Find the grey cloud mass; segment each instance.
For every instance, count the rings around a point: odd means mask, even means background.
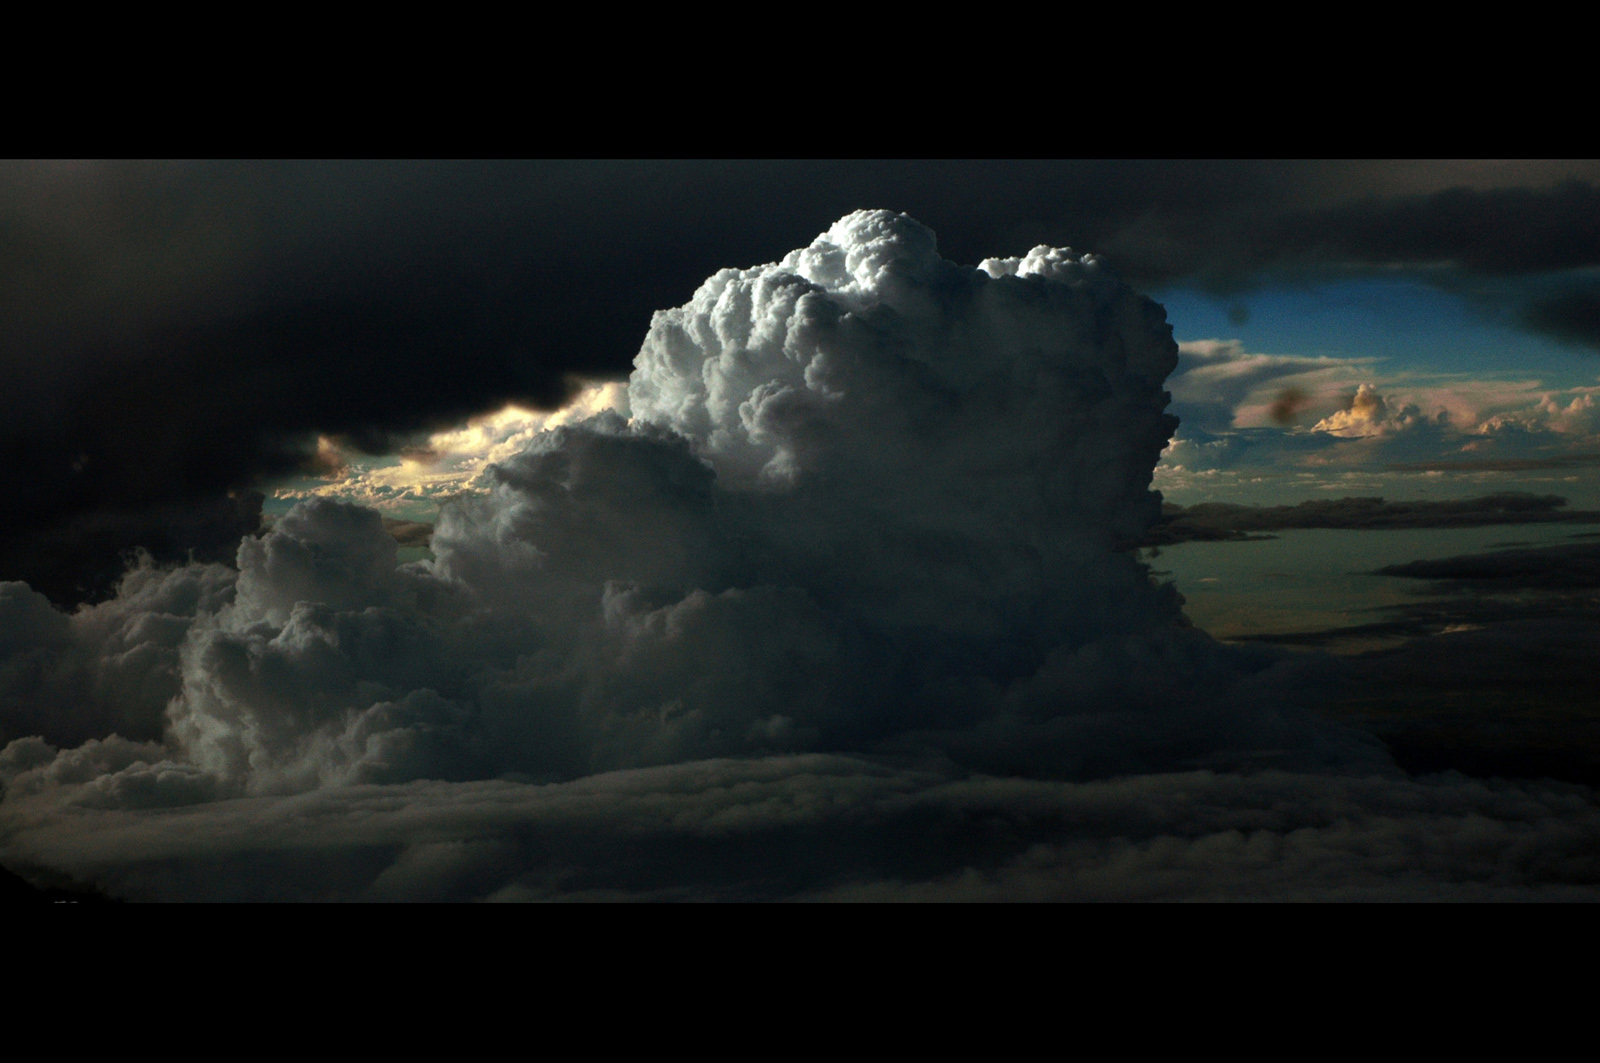
[[[339,787],[285,799],[251,798],[170,810],[157,817],[111,811],[87,802],[45,804],[41,797],[9,798],[8,853],[129,899],[244,900],[1264,900],[1593,900],[1600,825],[1590,792],[1579,786],[1492,783],[1449,774],[1419,781],[1396,777],[1190,771],[1079,783],[1022,778],[954,777],[935,766],[896,766],[869,759],[813,755],[666,766],[540,786],[501,781]]]

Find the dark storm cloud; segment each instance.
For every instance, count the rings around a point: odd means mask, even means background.
[[[64,516],[32,529],[21,514],[7,536],[0,533],[0,542],[9,543],[6,559],[12,573],[58,604],[100,600],[107,596],[141,552],[162,563],[189,560],[209,562],[233,561],[240,538],[259,530],[264,498],[258,491],[241,490],[149,506],[129,508],[99,508]]]
[[[1392,167],[1332,166],[1325,184],[1291,167],[1279,168],[1269,179],[1278,195],[1261,197],[1239,213],[1156,209],[1133,225],[1117,225],[1100,249],[1137,284],[1155,286],[1196,282],[1218,293],[1239,293],[1274,279],[1344,277],[1397,272],[1462,295],[1488,311],[1563,343],[1600,350],[1600,292],[1592,273],[1600,264],[1600,168],[1577,166],[1575,175],[1546,184],[1563,172],[1553,165],[1541,174],[1545,181],[1510,187],[1467,187],[1468,172],[1457,174],[1460,184],[1411,193]],[[1236,301],[1227,312],[1236,325],[1249,314]],[[1344,202],[1314,201],[1336,196]]]
[[[1589,180],[1567,180],[1548,188],[1449,188],[1427,194],[1386,199],[1369,193],[1358,201],[1290,216],[1274,242],[1285,254],[1314,254],[1333,263],[1451,265],[1484,275],[1551,273],[1600,265],[1600,190]]]
[[[1174,188],[1136,220],[1102,215],[1107,241],[1098,248],[1137,283],[1157,285],[1195,279],[1218,291],[1245,291],[1272,275],[1350,274],[1374,269],[1430,269],[1436,282],[1454,285],[1469,276],[1498,277],[1556,274],[1600,265],[1600,164],[1549,165],[1495,178],[1463,168],[1392,163],[1265,163],[1210,171],[1213,178],[1232,179],[1231,197],[1189,197]],[[1172,178],[1211,167],[1207,164],[1169,164],[1164,169]]]
[[[106,547],[68,544],[84,516],[190,504],[311,462],[314,433],[342,436],[353,446],[385,451],[419,432],[514,399],[549,406],[568,392],[571,377],[624,374],[655,309],[680,303],[701,279],[728,261],[764,262],[852,209],[885,202],[924,219],[940,232],[945,256],[963,263],[1044,243],[1100,252],[1139,286],[1194,282],[1240,290],[1277,271],[1342,270],[1449,261],[1466,271],[1512,272],[1580,267],[1593,258],[1593,168],[1578,164],[928,162],[13,164],[0,171],[0,304],[9,325],[0,341],[0,467],[5,470],[0,578],[28,578],[61,603],[108,592]],[[197,542],[163,542],[153,509],[113,537],[172,561]],[[1583,309],[1559,302],[1529,312],[1537,328],[1581,327]],[[37,560],[41,543],[61,541],[49,565]]]
[[[1389,501],[1374,497],[1353,497],[1329,500],[1310,500],[1291,506],[1264,507],[1225,503],[1203,503],[1188,507],[1165,502],[1160,520],[1147,533],[1141,545],[1163,545],[1188,541],[1247,540],[1264,532],[1310,528],[1355,529],[1456,528],[1535,523],[1600,523],[1600,511],[1565,510],[1566,499],[1560,496],[1507,492],[1470,499],[1438,501]]]
[[[1541,188],[1451,188],[1423,195],[1386,199],[1372,195],[1350,204],[1292,214],[1266,242],[1260,265],[1263,269],[1361,271],[1371,268],[1408,269],[1425,282],[1462,294],[1488,311],[1565,344],[1600,350],[1600,293],[1593,276],[1600,263],[1600,187],[1591,176]]]
[[[1533,301],[1523,310],[1523,320],[1529,327],[1567,343],[1600,349],[1600,288],[1574,291],[1549,298]]]

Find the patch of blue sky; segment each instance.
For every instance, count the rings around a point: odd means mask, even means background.
[[[1565,388],[1595,383],[1600,377],[1600,357],[1521,328],[1512,315],[1489,309],[1511,301],[1510,281],[1476,285],[1476,294],[1496,296],[1491,300],[1440,289],[1413,277],[1399,276],[1274,286],[1236,296],[1218,296],[1187,288],[1172,288],[1150,293],[1166,307],[1176,340],[1239,339],[1247,350],[1274,354],[1383,359],[1385,372],[1463,373],[1486,378],[1535,376],[1548,388]],[[1541,281],[1544,288],[1570,283],[1570,278]],[[1524,281],[1518,291],[1529,296],[1536,294]]]

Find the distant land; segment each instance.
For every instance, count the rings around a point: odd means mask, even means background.
[[[1350,497],[1268,507],[1226,503],[1202,503],[1187,507],[1170,503],[1163,504],[1161,517],[1137,545],[1149,547],[1192,541],[1243,541],[1272,537],[1261,533],[1294,529],[1384,530],[1435,528],[1464,528],[1497,525],[1544,523],[1600,523],[1600,511],[1566,509],[1567,498],[1557,495],[1539,495],[1523,492],[1503,492],[1470,499],[1443,501],[1387,501],[1380,497]]]

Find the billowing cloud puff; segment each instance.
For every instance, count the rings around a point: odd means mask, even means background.
[[[1546,393],[1531,407],[1507,410],[1485,419],[1476,429],[1476,434],[1485,437],[1485,441],[1503,446],[1519,436],[1546,439],[1568,437],[1588,444],[1600,431],[1600,404],[1595,403],[1594,388],[1579,388],[1570,393],[1571,397],[1554,393]]]
[[[1363,382],[1350,398],[1348,406],[1317,422],[1312,431],[1325,432],[1347,438],[1361,438],[1392,435],[1434,423],[1424,417],[1420,408],[1412,403],[1394,412],[1374,385]],[[1445,416],[1436,422],[1443,425],[1449,421]]]
[[[122,578],[117,597],[63,616],[44,597],[21,583],[0,583],[0,737],[39,734],[53,741],[73,743],[113,733],[144,739],[161,737],[167,703],[181,690],[179,655],[195,618],[213,615],[233,599],[237,573],[223,565],[192,565],[170,570],[157,569],[146,556]]]
[[[716,470],[719,484],[745,494],[788,579],[901,635],[913,631],[1059,641],[1059,630],[1042,627],[1035,611],[1056,609],[1055,625],[1078,623],[1102,610],[1089,601],[1148,597],[1142,573],[1105,555],[1105,548],[1155,519],[1149,472],[1173,428],[1161,386],[1177,355],[1161,309],[1111,278],[1094,258],[1040,247],[1023,259],[987,260],[975,271],[938,258],[931,233],[905,216],[874,212],[854,214],[778,264],[717,274],[683,308],[656,315],[628,389],[635,420],[672,429]]]
[[[1030,527],[1059,515],[1103,534],[1148,517],[1148,472],[1174,426],[1163,412],[1162,382],[1176,363],[1176,349],[1160,308],[1113,279],[1094,257],[1038,247],[1025,259],[985,260],[980,269],[961,268],[938,257],[932,233],[903,215],[865,211],[842,220],[808,247],[771,266],[717,273],[684,308],[656,314],[629,384],[634,417],[673,429],[691,441],[728,487],[826,481],[834,502],[881,510],[909,502],[925,522],[937,508],[951,521],[1020,504],[1013,489],[1028,476],[1034,503],[1057,511],[1017,513]],[[965,490],[934,505],[926,496],[957,478]],[[1038,465],[1082,457],[1057,470],[1056,482],[1042,482]]]

